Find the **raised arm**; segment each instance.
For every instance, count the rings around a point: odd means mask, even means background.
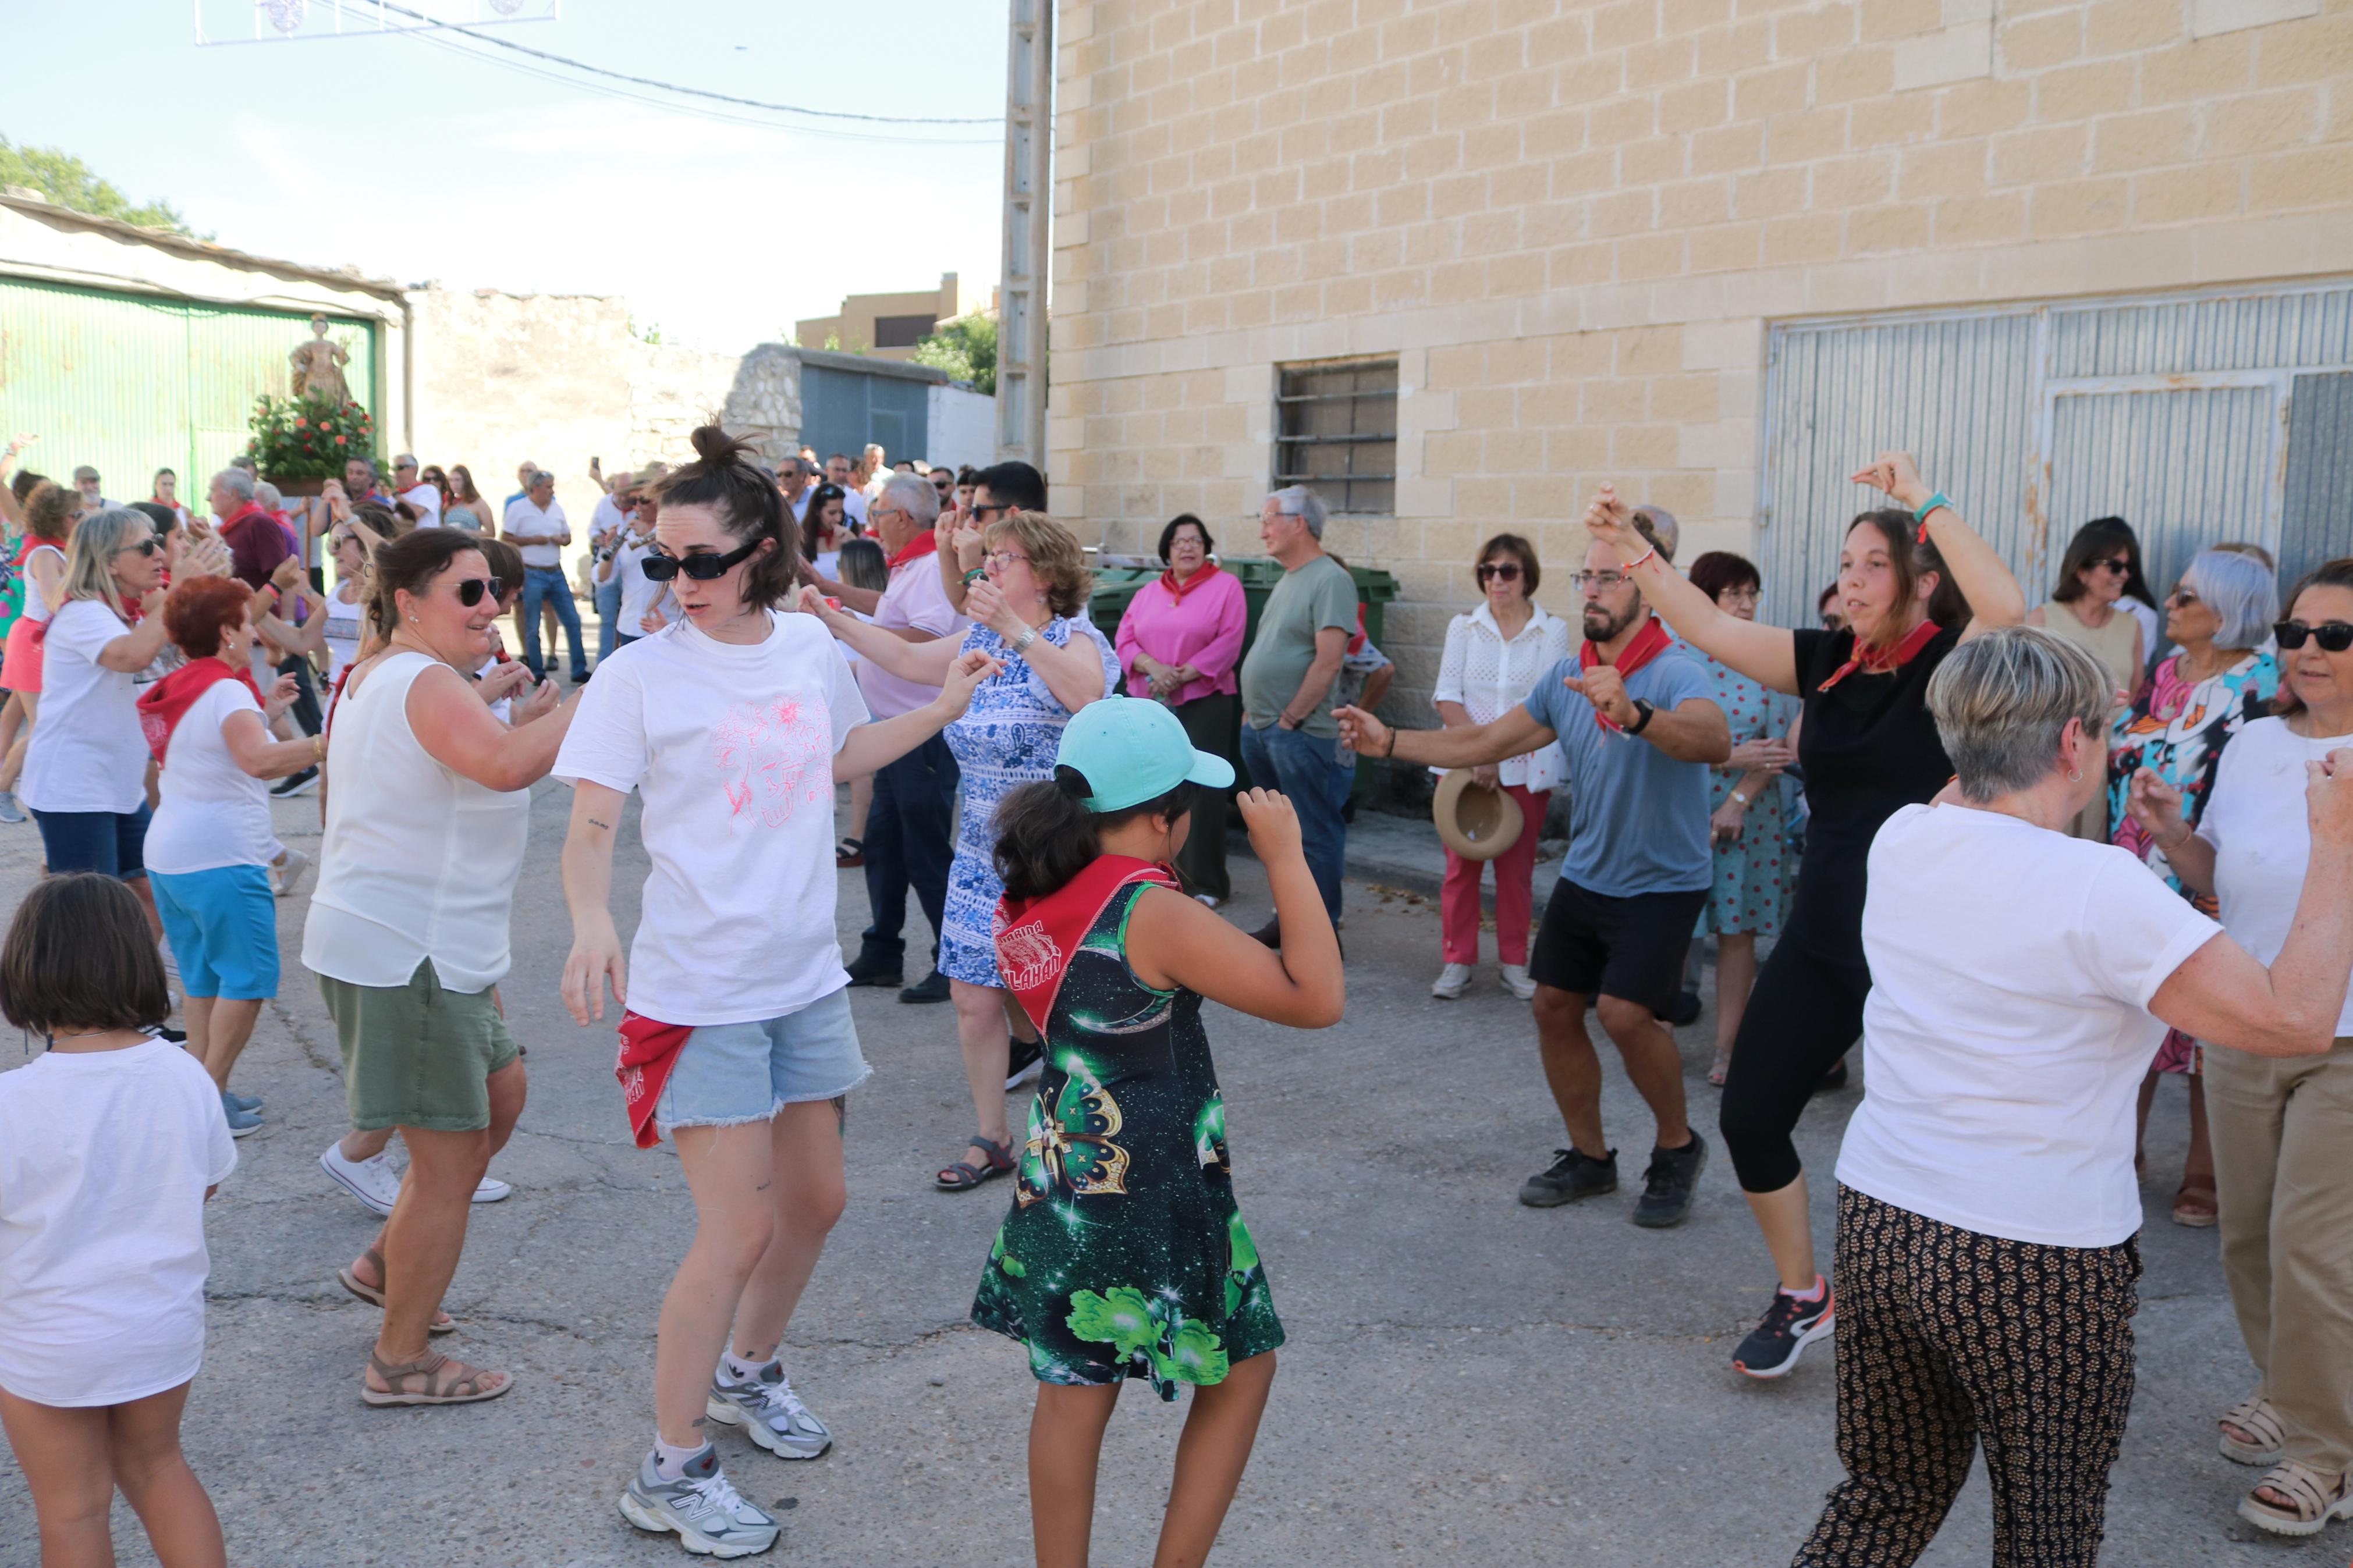
[[[166,592],[158,587],[145,595],[141,601],[142,618],[134,626],[103,645],[95,660],[101,668],[114,672],[135,673],[149,667],[161,653],[168,637],[162,612]]]
[[[1082,633],[1071,636],[1066,643],[1059,646],[1048,641],[1041,629],[1020,656],[1036,671],[1058,702],[1073,713],[1109,694],[1113,682],[1108,681],[1098,643]],[[971,617],[994,630],[1010,646],[1031,629],[1009,610],[995,584],[985,579],[975,583],[967,594],[966,605]]]
[[[853,727],[834,758],[833,770],[837,781],[871,773],[906,754],[964,714],[978,684],[1002,672],[1002,663],[987,654],[976,650],[961,654],[952,665],[939,698],[923,707],[886,719]]]
[[[962,638],[944,637],[915,643],[831,606],[815,586],[802,587],[799,606],[803,612],[817,616],[837,638],[887,672],[921,685],[944,686],[959,652]]]
[[[1963,631],[1961,640],[1968,640],[1988,629],[2023,624],[2027,611],[2026,597],[2019,583],[1993,550],[1947,501],[1919,521],[1969,607],[1972,618]],[[1898,506],[1915,512],[1937,494],[1923,482],[1911,455],[1893,451],[1881,453],[1872,464],[1852,476],[1852,480],[1882,490]]]
[[[305,736],[280,742],[269,734],[266,721],[275,719],[285,708],[292,694],[293,677],[283,677],[272,691],[264,715],[245,709],[231,714],[222,722],[223,743],[238,767],[250,777],[266,780],[288,777],[324,760],[324,744],[322,736]]]
[[[438,762],[486,788],[511,792],[526,788],[548,775],[578,703],[578,692],[546,721],[509,728],[500,723],[473,689],[475,684],[447,666],[427,669],[410,687],[406,702],[406,714],[420,746]]]
[[[2126,813],[2146,830],[2176,876],[2193,892],[2211,895],[2214,892],[2215,847],[2186,822],[2182,792],[2147,768],[2137,768],[2128,784]]]
[[[1533,718],[1524,706],[1516,705],[1486,724],[1428,730],[1392,729],[1362,709],[1345,706],[1335,710],[1343,740],[1360,754],[1446,768],[1474,767],[1537,751],[1557,740],[1556,731]]]
[[[1777,691],[1795,695],[1798,689],[1794,637],[1788,628],[1773,627],[1725,614],[1707,594],[1676,573],[1634,526],[1631,511],[1609,483],[1603,483],[1584,518],[1592,536],[1609,545],[1643,595],[1644,600],[1680,637],[1724,664]]]

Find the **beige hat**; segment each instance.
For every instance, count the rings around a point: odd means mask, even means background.
[[[1480,861],[1493,860],[1511,847],[1525,828],[1524,815],[1516,800],[1502,788],[1475,788],[1472,768],[1456,768],[1446,773],[1436,788],[1432,809],[1433,821],[1446,847],[1465,859]]]

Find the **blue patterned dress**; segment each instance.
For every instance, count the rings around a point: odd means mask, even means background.
[[[973,625],[963,642],[963,651],[981,650],[1002,661],[1005,670],[978,686],[966,713],[944,731],[960,770],[958,834],[947,886],[938,968],[950,979],[1002,989],[994,946],[993,920],[1003,889],[993,861],[996,809],[1005,795],[1021,784],[1050,779],[1063,728],[1071,716],[1034,670],[987,626]],[[1113,647],[1089,619],[1080,616],[1050,620],[1039,633],[1047,643],[1064,647],[1075,636],[1091,641],[1101,657],[1106,693],[1115,690],[1121,675]]]
[[[1794,889],[1795,869],[1788,854],[1789,782],[1782,777],[1765,788],[1746,810],[1742,836],[1732,843],[1714,845],[1715,882],[1699,930],[1719,935],[1744,933],[1777,937]],[[1714,683],[1715,698],[1728,722],[1732,742],[1785,738],[1798,715],[1798,699],[1776,692],[1694,649]],[[1724,805],[1744,773],[1715,766],[1711,769],[1711,813]]]

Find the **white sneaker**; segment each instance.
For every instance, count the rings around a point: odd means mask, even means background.
[[[511,1195],[512,1189],[510,1184],[495,1178],[485,1176],[480,1182],[470,1199],[473,1204],[489,1204],[502,1201]]]
[[[364,1161],[353,1162],[340,1154],[340,1139],[319,1156],[322,1168],[342,1188],[379,1215],[390,1216],[401,1185],[401,1173],[393,1168],[385,1152]]]
[[[1442,968],[1440,975],[1430,988],[1430,994],[1440,999],[1456,999],[1461,996],[1472,976],[1472,970],[1469,965],[1449,962]]]
[[[290,897],[298,891],[313,863],[311,858],[302,852],[288,848],[283,860],[270,867],[273,893],[279,898]]]
[[[1204,893],[1197,893],[1193,898],[1207,908],[1214,910],[1219,907],[1220,901],[1216,896]]]
[[[1536,989],[1535,984],[1528,975],[1525,964],[1501,964],[1501,983],[1516,998],[1523,1001],[1532,1000]]]

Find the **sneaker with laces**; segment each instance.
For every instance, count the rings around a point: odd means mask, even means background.
[[[1531,1001],[1535,994],[1536,984],[1529,975],[1525,964],[1504,963],[1500,965],[1501,983],[1517,1000]]]
[[[1460,998],[1466,988],[1472,976],[1470,965],[1455,963],[1446,963],[1430,989],[1433,997],[1451,1000]]]
[[[1645,1190],[1631,1216],[1632,1224],[1650,1228],[1672,1227],[1686,1217],[1694,1199],[1697,1179],[1708,1162],[1709,1148],[1703,1137],[1694,1131],[1686,1146],[1672,1150],[1655,1148],[1645,1173]]]
[[[1005,1080],[1005,1089],[1009,1092],[1036,1079],[1041,1071],[1043,1056],[1042,1043],[1035,1040],[1025,1041],[1017,1037],[1010,1040],[1008,1075]]]
[[[327,1175],[350,1194],[379,1215],[390,1216],[401,1185],[401,1173],[394,1168],[384,1152],[365,1161],[353,1162],[341,1154],[339,1140],[322,1152],[319,1163]]]
[[[1779,1289],[1760,1324],[1744,1339],[1732,1359],[1735,1369],[1753,1378],[1774,1379],[1791,1372],[1807,1344],[1833,1334],[1835,1327],[1835,1298],[1826,1280],[1817,1276],[1818,1299],[1808,1301]]]
[[[706,1402],[709,1419],[727,1425],[744,1426],[754,1442],[784,1459],[805,1459],[818,1458],[830,1447],[830,1432],[807,1409],[790,1386],[778,1361],[770,1361],[749,1378],[738,1382],[729,1376],[724,1363],[717,1370]]]
[[[283,779],[270,788],[269,793],[274,798],[288,798],[306,794],[316,787],[318,781],[318,768],[314,764]]]
[[[0,823],[20,824],[27,821],[27,816],[12,791],[0,790]]]
[[[504,1200],[512,1194],[512,1186],[504,1181],[486,1175],[480,1179],[470,1201],[477,1205],[495,1203]]]
[[[622,1516],[635,1527],[653,1532],[676,1531],[688,1552],[722,1558],[744,1557],[768,1551],[776,1545],[781,1532],[775,1518],[742,1498],[721,1470],[714,1449],[706,1445],[686,1466],[677,1480],[663,1480],[650,1451],[618,1501]]]
[[[1582,1198],[1611,1193],[1618,1189],[1618,1173],[1614,1149],[1598,1161],[1573,1149],[1560,1149],[1552,1167],[1527,1179],[1519,1192],[1519,1202],[1529,1206],[1557,1206]]]
[[[313,863],[311,857],[299,850],[288,848],[282,861],[272,866],[270,871],[273,893],[279,898],[290,897],[298,892]]]
[[[260,1130],[263,1125],[262,1118],[252,1112],[241,1110],[232,1104],[224,1093],[221,1100],[223,1111],[232,1138],[241,1139]]]

